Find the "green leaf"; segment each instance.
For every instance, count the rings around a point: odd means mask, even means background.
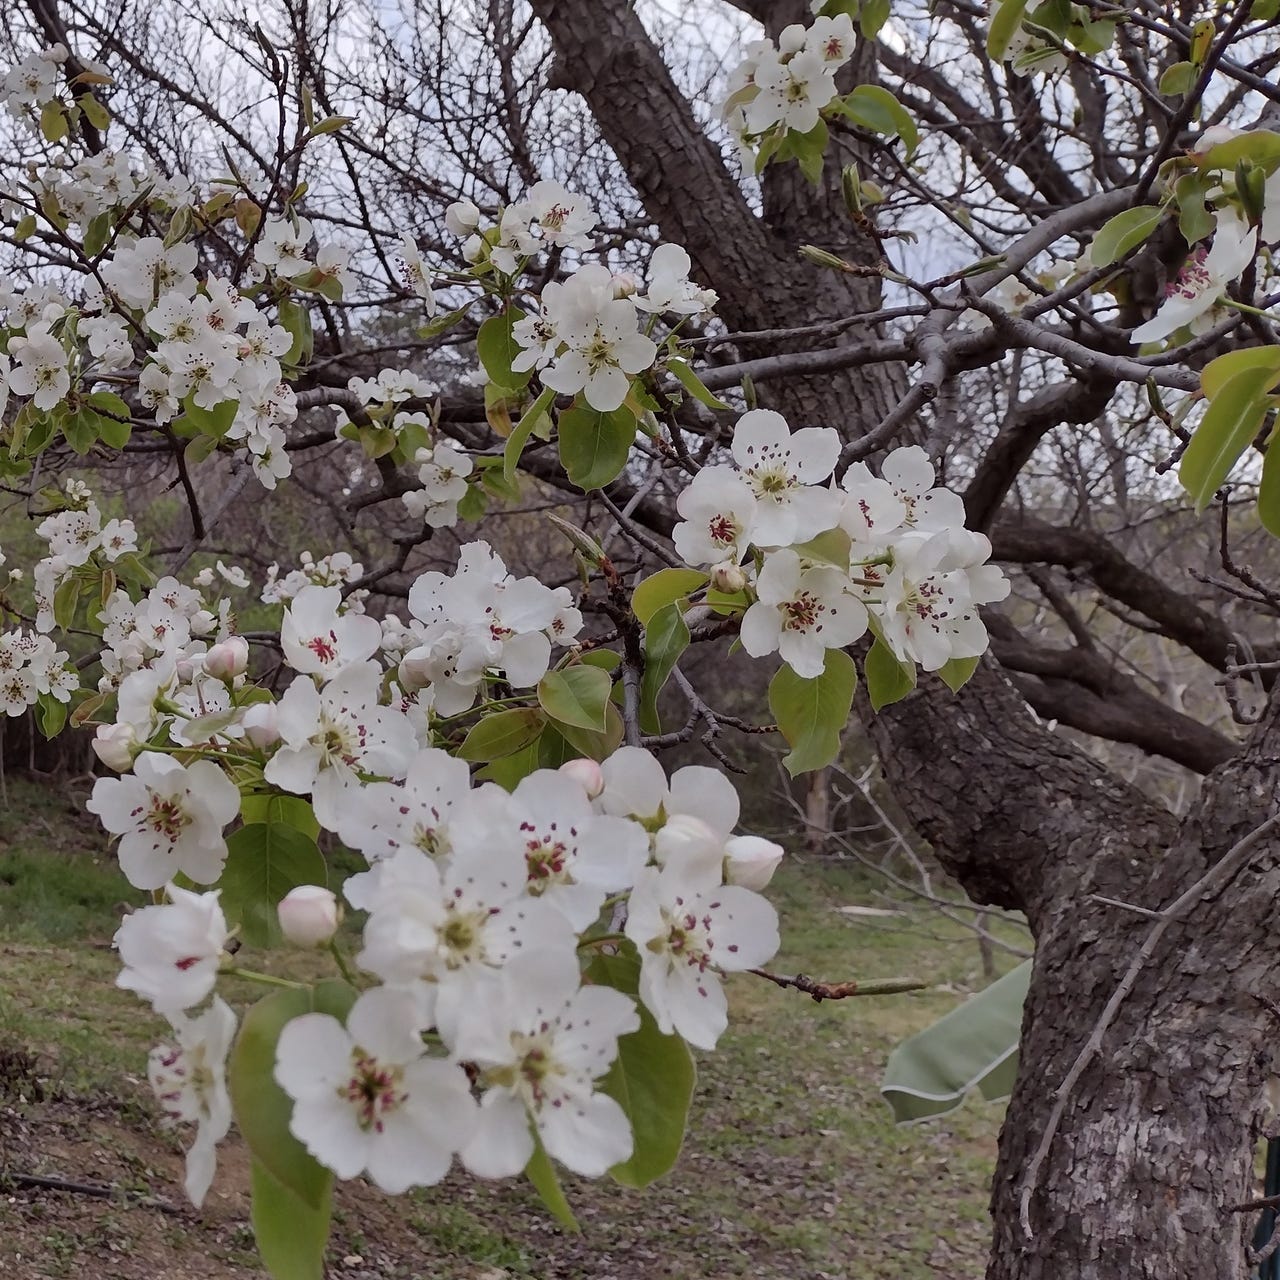
[[[1275,536],[1280,537],[1280,443],[1273,434],[1265,453],[1257,501],[1258,514],[1262,525]]]
[[[658,697],[681,656],[690,644],[690,631],[684,619],[680,601],[675,601],[657,610],[647,621],[644,637],[645,666],[641,686],[640,721],[642,730],[647,733],[660,733],[661,729],[657,708]]]
[[[670,357],[667,362],[667,368],[696,400],[710,408],[720,410],[727,410],[731,407],[719,398],[704,385],[692,368],[686,361],[678,357]]]
[[[898,1123],[920,1120],[952,1110],[976,1087],[988,1101],[1010,1094],[1017,1069],[1023,1006],[1031,977],[1031,964],[1028,960],[914,1036],[897,1046],[889,1057],[881,1087]]]
[[[851,658],[840,649],[828,649],[824,669],[820,676],[808,679],[799,676],[787,665],[780,667],[770,684],[768,695],[770,710],[783,736],[792,749],[782,762],[791,776],[825,767],[838,757],[842,732],[848,722],[857,681],[856,667]]]
[[[106,445],[115,449],[123,449],[131,437],[132,427],[126,411],[124,420],[101,413],[93,413],[94,424],[98,438]]]
[[[1206,175],[1196,172],[1183,175],[1174,183],[1174,193],[1178,209],[1179,231],[1190,246],[1213,233],[1217,221],[1206,206],[1206,199],[1213,183]]]
[[[279,322],[294,339],[290,349],[283,358],[282,364],[295,366],[304,365],[310,362],[314,349],[314,337],[309,312],[305,306],[287,298],[281,298],[277,305]]]
[[[254,823],[236,830],[227,840],[228,857],[219,883],[222,891],[221,904],[229,921],[239,924],[242,938],[252,947],[278,946],[282,941],[276,910],[278,903],[290,890],[301,884],[325,885],[327,877],[325,861],[315,841],[294,826],[282,824]]]
[[[1263,425],[1271,400],[1266,394],[1280,377],[1280,369],[1264,365],[1245,369],[1231,378],[1211,400],[1184,453],[1179,468],[1179,479],[1193,501],[1197,512],[1202,512],[1211,503],[1216,492]]]
[[[580,1229],[561,1187],[556,1173],[537,1133],[530,1127],[534,1141],[534,1151],[524,1173],[538,1193],[544,1204],[558,1221],[569,1231],[577,1233]]]
[[[55,98],[45,103],[41,110],[39,123],[41,132],[47,142],[55,144],[68,136],[69,124],[66,112],[61,102]]]
[[[532,404],[522,415],[508,437],[503,452],[503,475],[510,482],[514,477],[520,457],[527,442],[540,418],[544,416],[553,404],[556,393],[552,388],[544,388]]]
[[[184,460],[189,469],[194,469],[219,450],[219,441],[215,436],[200,434],[191,438],[183,449]]]
[[[678,1035],[662,1035],[649,1011],[639,1004],[640,1030],[620,1038],[619,1055],[598,1087],[617,1101],[631,1122],[634,1140],[633,1156],[609,1170],[611,1178],[625,1187],[640,1188],[651,1184],[674,1167],[682,1145],[696,1078],[695,1064],[689,1048]],[[619,955],[595,955],[585,973],[589,980],[635,996],[638,990],[640,963],[629,943]]]
[[[281,1030],[290,1020],[311,1012],[324,1012],[343,1021],[356,997],[356,991],[344,982],[328,981],[316,987],[284,989],[262,999],[247,1012],[229,1058],[227,1079],[236,1122],[248,1146],[274,1178],[314,1210],[324,1208],[332,1183],[332,1174],[315,1160],[289,1131],[292,1102],[274,1079],[275,1049]]]
[[[858,13],[858,21],[862,36],[868,40],[874,40],[890,17],[890,0],[863,0]]]
[[[953,692],[958,692],[968,681],[977,669],[980,659],[976,657],[970,658],[951,658],[936,672]]]
[[[79,578],[72,576],[64,581],[55,591],[53,603],[54,622],[60,630],[66,631],[73,625],[81,592],[82,583]]]
[[[625,726],[618,709],[612,700],[605,707],[605,728],[598,731],[558,722],[553,730],[549,725],[546,731],[548,735],[555,734],[563,740],[576,756],[602,761],[608,758],[621,744],[625,735]]]
[[[996,62],[1003,61],[1010,45],[1020,26],[1028,6],[1029,0],[1004,0],[992,19],[988,32],[987,51],[990,58]]]
[[[520,781],[540,767],[540,739],[535,741],[514,754],[492,761],[474,775],[477,781],[493,781],[508,791],[513,791]],[[545,732],[551,732],[549,725]]]
[[[239,405],[238,400],[221,401],[212,409],[207,409],[197,405],[192,397],[188,395],[182,402],[183,416],[190,425],[203,434],[209,435],[217,439],[224,437],[234,421]]]
[[[310,1204],[277,1179],[259,1159],[251,1157],[251,1220],[260,1258],[273,1280],[324,1280],[324,1254],[330,1228],[332,1177],[322,1195],[320,1206]]]
[[[68,704],[61,702],[51,693],[42,693],[37,696],[36,717],[40,732],[48,740],[58,734],[65,725],[69,709]]]
[[[71,449],[79,456],[85,456],[97,441],[97,417],[81,410],[65,420],[63,424],[64,435]]]
[[[574,407],[561,414],[558,421],[559,456],[571,482],[584,490],[603,488],[617,478],[626,465],[636,433],[636,418],[626,408],[605,412],[585,407]]]
[[[520,355],[523,349],[513,336],[514,325],[525,317],[525,313],[518,308],[509,307],[506,311],[485,321],[479,328],[476,341],[478,358],[490,380],[500,386],[515,389],[526,387],[531,375],[529,371],[517,372],[512,369],[512,361]]]
[[[1219,396],[1222,391],[1237,375],[1253,369],[1269,369],[1280,375],[1280,346],[1255,346],[1229,352],[1209,362],[1201,371],[1201,390],[1205,398],[1211,401]]]
[[[1197,77],[1197,68],[1189,61],[1180,61],[1169,66],[1161,76],[1158,85],[1160,93],[1169,96],[1177,96],[1187,93],[1194,84]]]
[[[314,840],[318,837],[320,828],[310,802],[298,796],[279,793],[246,795],[242,797],[241,814],[244,824],[278,824],[290,826]]]
[[[816,187],[821,181],[829,138],[829,131],[825,121],[820,119],[811,131],[803,133],[792,131],[788,132],[788,141],[791,151],[804,177]]]
[[[1164,210],[1162,206],[1141,206],[1123,211],[1107,221],[1096,235],[1089,251],[1091,261],[1095,267],[1103,267],[1117,261],[1146,240],[1161,220]]]
[[[873,710],[878,711],[884,707],[902,699],[916,686],[916,671],[914,665],[901,662],[885,642],[877,638],[865,660],[863,673]]]
[[[607,727],[606,710],[612,687],[612,681],[607,673],[593,666],[577,665],[561,671],[550,671],[539,683],[537,690],[539,703],[548,716],[561,723],[601,732]]]
[[[431,339],[444,333],[465,318],[471,307],[469,303],[451,312],[439,314],[417,330],[417,336],[421,339]]]
[[[457,752],[458,758],[471,762],[489,762],[514,754],[536,741],[546,724],[544,713],[536,708],[514,708],[487,715],[471,728]]]
[[[803,559],[824,565],[834,566],[844,572],[849,572],[852,539],[846,531],[838,527],[823,532],[806,543],[796,544],[792,547]]]
[[[664,568],[645,579],[634,590],[631,603],[632,611],[642,624],[647,625],[650,619],[658,610],[673,602],[684,598],[707,583],[708,579],[706,574],[698,570],[682,568]]]
[[[1213,146],[1200,161],[1200,169],[1205,170],[1234,170],[1241,161],[1246,160],[1258,165],[1271,172],[1280,164],[1280,133],[1269,130],[1252,130]]]
[[[839,110],[857,124],[874,132],[901,138],[905,146],[908,159],[916,151],[919,139],[918,129],[912,116],[890,92],[880,86],[864,84],[858,86],[839,103]]]
[[[108,129],[111,121],[111,115],[107,108],[93,94],[84,94],[76,99],[76,103],[83,112],[87,120],[96,128],[101,131]]]

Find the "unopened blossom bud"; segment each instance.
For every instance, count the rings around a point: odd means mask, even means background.
[[[25,577],[24,571],[20,568],[11,568],[8,575],[10,581],[17,583],[23,581]]]
[[[756,836],[736,836],[726,841],[724,869],[726,883],[757,891],[763,890],[769,883],[784,854],[783,847],[773,842]]]
[[[181,684],[186,684],[192,681],[196,673],[196,665],[189,657],[179,657],[175,662],[174,671],[177,681]]]
[[[333,892],[320,886],[299,884],[278,903],[277,910],[279,923],[285,939],[295,946],[311,948],[323,946],[329,942],[336,932],[341,919],[340,907]]]
[[[716,834],[706,822],[690,814],[674,814],[657,833],[655,839],[655,858],[662,866],[673,859],[685,860],[720,855],[721,847]]]
[[[728,594],[732,594],[742,591],[747,585],[746,575],[738,565],[726,562],[716,565],[711,572],[711,584],[715,590]]]
[[[208,674],[218,679],[228,682],[241,675],[247,670],[249,655],[249,644],[242,636],[233,635],[211,647],[205,657],[205,669]]]
[[[1225,125],[1214,125],[1204,130],[1187,151],[1190,156],[1198,158],[1204,156],[1214,147],[1240,136],[1240,131]]]
[[[132,725],[127,722],[123,723],[102,725],[97,728],[92,744],[92,749],[102,763],[117,772],[125,772],[131,769],[138,746],[136,733]]]
[[[218,618],[208,610],[199,609],[190,617],[190,629],[192,634],[198,636],[207,635],[218,627]]]
[[[248,707],[241,718],[241,724],[250,743],[259,750],[266,750],[279,741],[278,717],[277,706],[275,702],[259,702]]]
[[[579,783],[590,799],[594,800],[603,792],[605,784],[604,776],[600,766],[596,761],[588,758],[580,758],[567,761],[559,767],[559,772]]]
[[[420,647],[407,653],[401,661],[398,668],[398,677],[401,687],[407,692],[415,692],[430,683],[432,678],[432,666],[425,650]]]
[[[458,237],[468,236],[477,229],[481,217],[479,208],[468,198],[449,204],[445,213],[445,225],[450,232]]]
[[[471,235],[464,243],[461,250],[464,260],[473,264],[478,263],[484,257],[486,249],[485,241],[478,235]]]
[[[619,272],[613,274],[611,281],[613,297],[618,300],[634,295],[639,289],[639,283],[634,275],[628,272]]]

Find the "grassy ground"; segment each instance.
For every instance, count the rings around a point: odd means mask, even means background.
[[[330,1271],[337,1280],[612,1280],[713,1280],[744,1275],[761,1280],[911,1280],[942,1275],[958,1280],[981,1275],[986,1233],[985,1207],[999,1113],[975,1101],[929,1127],[897,1129],[876,1088],[891,1046],[983,984],[977,947],[960,929],[914,912],[891,918],[847,915],[837,908],[871,900],[870,885],[848,870],[792,863],[770,891],[782,914],[784,949],[774,968],[831,979],[916,976],[932,984],[924,993],[822,1004],[744,976],[731,982],[733,1020],[717,1054],[703,1055],[691,1134],[677,1171],[645,1193],[567,1178],[566,1188],[583,1228],[577,1237],[561,1231],[520,1184],[489,1185],[455,1176],[442,1187],[393,1201],[358,1183],[339,1188]],[[181,1145],[157,1126],[143,1077],[146,1049],[163,1028],[141,1016],[134,998],[113,988],[116,965],[108,943],[128,894],[74,792],[41,790],[9,780],[0,835],[0,1276],[15,1280],[245,1280],[257,1276],[247,1218],[247,1160],[234,1137],[222,1149],[218,1179],[201,1215],[181,1202]],[[120,1188],[114,1199],[50,1190],[12,1181],[15,1174],[54,1177]]]

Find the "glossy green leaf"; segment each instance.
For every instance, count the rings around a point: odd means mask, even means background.
[[[1271,402],[1266,393],[1280,378],[1280,371],[1263,366],[1250,368],[1238,373],[1212,398],[1182,457],[1179,468],[1179,479],[1200,512],[1207,508],[1219,488],[1261,429]]]
[[[523,388],[530,381],[530,371],[517,372],[512,369],[512,363],[521,353],[523,349],[514,337],[513,328],[526,315],[519,308],[509,307],[506,311],[485,321],[479,328],[476,341],[478,357],[491,382],[499,386],[515,389]]]
[[[916,686],[916,671],[914,665],[901,662],[881,639],[877,638],[865,660],[863,673],[873,710],[878,711],[884,707],[902,699]]]
[[[672,567],[660,570],[642,581],[634,590],[631,603],[632,611],[642,624],[647,625],[650,619],[661,608],[686,597],[706,584],[708,580],[707,575],[699,570]]]
[[[800,677],[787,665],[780,667],[770,684],[768,695],[770,710],[784,738],[792,749],[782,762],[792,776],[825,767],[838,757],[842,732],[848,722],[857,681],[856,666],[843,650],[829,649],[822,675],[809,679]]]
[[[344,982],[330,981],[313,988],[284,989],[263,998],[247,1012],[229,1058],[227,1078],[236,1124],[249,1147],[274,1178],[314,1210],[324,1208],[332,1183],[332,1174],[313,1159],[288,1129],[292,1102],[274,1079],[275,1047],[283,1027],[294,1018],[310,1012],[323,1012],[344,1021],[357,992]]]
[[[507,791],[513,791],[520,781],[540,767],[540,738],[512,755],[494,760],[475,773],[476,781],[493,781]]]
[[[667,362],[667,368],[696,400],[710,408],[721,410],[727,410],[731,407],[719,398],[705,386],[690,365],[680,357],[670,357]]]
[[[556,392],[550,388],[544,388],[535,400],[523,414],[508,436],[503,451],[503,475],[509,482],[514,478],[521,455],[540,418],[546,414],[554,402]]]
[[[684,1137],[696,1079],[695,1063],[687,1044],[677,1035],[663,1035],[646,1007],[638,1005],[641,1022],[639,1030],[620,1038],[618,1057],[598,1087],[617,1101],[631,1122],[634,1144],[632,1157],[610,1169],[610,1176],[621,1185],[634,1188],[646,1187],[670,1171],[677,1161]],[[588,980],[635,996],[638,990],[640,963],[630,944],[619,955],[595,955],[585,973]]]
[[[641,686],[640,721],[643,732],[654,734],[662,732],[657,707],[658,696],[690,642],[690,631],[684,619],[681,602],[677,601],[659,608],[648,620],[643,640],[645,663]]]
[[[550,671],[539,683],[537,690],[539,704],[552,720],[590,730],[603,731],[606,727],[606,709],[613,684],[608,674],[596,667],[585,665],[576,665],[560,671]]]
[[[457,752],[458,757],[469,762],[489,762],[514,754],[535,742],[542,732],[546,723],[544,714],[536,708],[515,708],[487,715],[471,728]]]
[[[1197,68],[1190,61],[1180,61],[1169,66],[1161,75],[1158,85],[1160,93],[1169,96],[1177,96],[1187,93],[1194,84],[1197,77]]]
[[[899,137],[905,145],[908,159],[918,147],[919,136],[918,128],[913,118],[892,93],[878,85],[863,84],[858,86],[842,100],[840,111],[854,122],[874,132]]]
[[[990,22],[987,40],[987,51],[990,58],[997,62],[1003,61],[1011,43],[1017,33],[1028,6],[1029,0],[1004,0]]]
[[[68,630],[74,623],[82,587],[81,579],[73,575],[60,584],[55,591],[53,602],[53,613],[56,626],[63,631]]]
[[[244,824],[280,824],[290,826],[314,840],[318,838],[320,827],[310,802],[300,796],[278,793],[264,794],[250,794],[242,797],[241,816]]]
[[[1265,453],[1257,501],[1258,514],[1262,525],[1275,536],[1280,537],[1280,443],[1273,434]]]
[[[1090,260],[1096,268],[1106,266],[1119,260],[1146,240],[1161,220],[1164,211],[1162,206],[1141,206],[1125,210],[1108,220],[1096,235],[1090,249]]]
[[[294,826],[278,823],[254,823],[236,830],[227,839],[228,857],[219,883],[222,891],[221,904],[229,922],[238,923],[242,937],[251,947],[278,946],[282,941],[276,908],[281,899],[292,889],[302,884],[325,885],[327,878],[325,861],[315,841]]]
[[[282,363],[295,366],[307,364],[311,360],[314,348],[314,338],[309,311],[305,306],[287,298],[281,298],[277,304],[279,324],[291,335],[293,341],[290,349],[282,359]]]
[[[260,1258],[273,1280],[324,1280],[324,1256],[330,1228],[332,1175],[318,1205],[310,1204],[277,1179],[260,1160],[251,1156],[251,1221]]]
[[[626,465],[636,435],[636,418],[626,407],[606,413],[590,408],[575,407],[560,414],[558,424],[559,454],[560,460],[572,483],[585,490],[603,488],[618,477]]]
[[[936,673],[953,692],[958,692],[969,680],[977,669],[980,659],[976,657],[970,658],[955,658],[948,660]]]
[[[46,740],[56,736],[66,724],[69,708],[68,704],[60,701],[50,693],[40,693],[38,697],[36,707],[36,718],[39,730]]]
[[[547,733],[556,732],[572,751],[574,756],[585,757],[599,761],[607,759],[622,743],[625,733],[625,726],[621,715],[612,698],[605,708],[605,726],[603,730],[591,730],[561,722],[557,723],[554,731],[548,726]]]
[[[41,132],[47,142],[55,144],[68,136],[69,124],[66,112],[61,102],[56,97],[44,104],[40,112],[39,123]]]
[[[826,122],[820,119],[810,131],[803,133],[790,131],[787,136],[790,151],[807,181],[817,187],[821,181],[829,139],[829,131]]]
[[[1234,170],[1240,162],[1246,160],[1272,171],[1280,164],[1280,133],[1269,130],[1252,130],[1213,146],[1200,161],[1200,169],[1205,170]]]
[[[860,30],[863,37],[868,40],[874,40],[889,19],[891,10],[890,0],[862,0],[857,16]]]
[[[1237,375],[1252,370],[1270,370],[1280,378],[1280,346],[1253,346],[1229,352],[1209,362],[1201,372],[1201,390],[1206,399],[1213,401]]]
[[[525,1170],[525,1175],[538,1193],[544,1204],[557,1220],[569,1231],[577,1233],[580,1229],[562,1189],[556,1172],[535,1130],[533,1134],[535,1147],[534,1152]]]

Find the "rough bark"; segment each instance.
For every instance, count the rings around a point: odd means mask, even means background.
[[[1150,919],[1098,902],[1092,894],[1157,908],[1171,900],[1269,810],[1277,733],[1274,714],[1248,751],[1210,776],[1200,811],[1180,828],[1169,814],[1044,727],[990,657],[958,696],[929,678],[908,698],[877,716],[859,708],[895,792],[942,862],[976,901],[1025,910],[1038,942],[1032,985],[1026,1007],[1021,1074],[1004,1129],[992,1203],[995,1232],[989,1280],[1204,1279],[1243,1276],[1245,1219],[1225,1210],[1248,1196],[1263,1080],[1273,1067],[1269,1042],[1280,1031],[1251,994],[1270,991],[1278,967],[1267,926],[1280,883],[1274,847],[1164,937],[1068,1103],[1030,1204],[1034,1237],[1026,1240],[1019,1219],[1022,1178],[1050,1119],[1054,1090],[1068,1072],[1146,934]],[[663,235],[686,246],[703,278],[721,293],[723,317],[735,328],[779,328],[868,309],[867,283],[798,267],[794,247],[807,240],[871,259],[873,246],[854,244],[829,172],[822,192],[805,191],[794,169],[770,167],[762,219],[753,214],[626,0],[531,0],[558,48],[559,83],[580,91]],[[896,367],[878,367],[781,385],[771,394],[794,423],[823,420],[855,438],[872,428],[901,397],[905,381]],[[1025,455],[1049,425],[1046,396],[985,482],[982,516],[989,521]],[[772,5],[740,4],[775,30],[809,11],[802,0]],[[1105,395],[1066,400],[1064,413],[1094,416],[1105,408]],[[1200,617],[1183,617],[1207,655],[1219,639]],[[1166,601],[1150,595],[1144,605],[1157,613]],[[1093,559],[1094,574],[1118,567]]]

